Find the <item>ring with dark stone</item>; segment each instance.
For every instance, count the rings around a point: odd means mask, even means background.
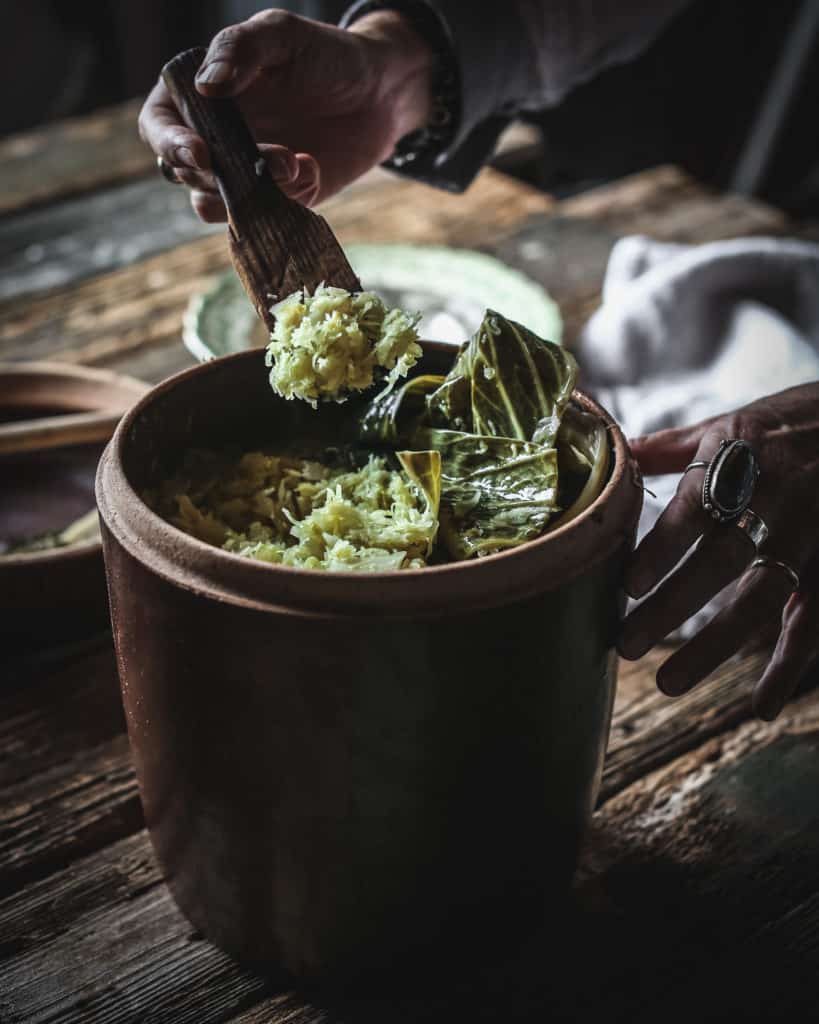
[[[702,508],[718,522],[730,522],[735,520],[749,507],[760,471],[757,459],[749,443],[739,439],[727,439],[722,441],[716,453],[708,464],[702,486]]]

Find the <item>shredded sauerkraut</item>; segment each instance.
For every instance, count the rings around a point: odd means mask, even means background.
[[[191,452],[180,472],[145,497],[154,510],[186,533],[239,555],[272,563],[308,569],[379,572],[423,567],[432,550],[437,532],[439,491],[425,486],[423,478],[411,471],[407,474],[390,469],[384,457],[371,456],[361,469],[333,468],[313,461],[255,452],[247,453],[234,462],[209,452]],[[440,457],[434,453],[411,453],[415,462],[424,454],[440,473]]]
[[[288,399],[299,398],[316,406],[319,399],[343,402],[349,392],[364,390],[373,384],[378,370],[384,371],[386,387],[392,386],[399,377],[404,377],[422,354],[416,328],[421,314],[410,314],[398,309],[388,309],[377,295],[371,292],[350,293],[343,289],[321,284],[312,296],[306,291],[294,293],[271,308],[276,321],[266,353],[266,362],[270,369],[270,384],[277,394]]]

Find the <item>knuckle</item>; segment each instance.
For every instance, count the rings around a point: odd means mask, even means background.
[[[720,432],[721,438],[742,438],[749,441],[747,426],[742,416],[738,413],[727,414],[722,424],[722,428]]]
[[[726,437],[729,430],[727,422],[727,417],[715,422],[710,425],[703,435],[698,456],[700,451],[703,459],[710,459],[717,450],[721,441]]]
[[[752,444],[759,443],[765,435],[766,428],[760,417],[744,410],[740,410],[735,412],[726,414],[715,421],[705,434],[703,440],[707,443],[709,451],[713,454],[724,439],[742,439]]]
[[[221,30],[213,39],[209,49],[208,58],[212,60],[218,56],[221,57],[227,56],[239,43],[245,33],[245,23],[235,24]]]
[[[279,30],[287,29],[294,24],[296,17],[291,11],[279,8],[274,8],[259,12],[251,17],[243,24],[257,26],[261,25],[268,28]]]
[[[186,165],[188,157],[183,158],[181,151],[184,149],[190,151],[191,147],[191,136],[178,132],[169,137],[166,148],[171,161],[175,165]]]

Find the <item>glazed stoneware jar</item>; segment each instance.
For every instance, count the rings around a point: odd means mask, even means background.
[[[622,436],[605,412],[582,394],[575,399],[606,422],[613,449],[613,470],[599,498],[573,522],[521,547],[477,560],[397,573],[342,575],[272,566],[209,547],[163,521],[139,498],[142,490],[159,482],[186,449],[235,442],[246,448],[344,436],[345,405],[312,408],[276,398],[268,386],[260,349],[198,366],[159,385],[125,416],[100,463],[97,485],[115,643],[130,740],[151,840],[179,907],[207,937],[241,959],[280,966],[312,980],[349,980],[386,968],[432,966],[459,951],[487,950],[539,925],[568,883],[597,793],[617,676],[613,643],[623,604],[620,579],[635,533],[643,492]],[[446,372],[453,349],[427,343],[425,365]]]

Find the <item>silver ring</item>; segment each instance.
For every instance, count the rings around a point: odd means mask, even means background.
[[[757,552],[768,536],[769,531],[767,526],[760,516],[747,507],[734,522],[734,525],[744,532],[754,545]]]
[[[175,185],[183,184],[176,175],[175,168],[167,163],[161,156],[157,156],[157,166],[160,173],[164,180],[169,183]]]
[[[702,468],[707,469],[709,462],[702,460],[695,460],[688,464],[683,471],[683,476],[689,471],[693,469]]]
[[[789,578],[793,585],[794,591],[799,590],[800,584],[800,578],[797,572],[784,562],[765,556],[758,556],[752,562],[749,568],[752,569],[760,567],[774,567],[783,570]]]
[[[722,441],[717,451],[708,464],[703,481],[701,502],[704,511],[720,523],[736,521],[748,509],[760,474],[758,461],[749,443],[741,439],[731,438]]]

